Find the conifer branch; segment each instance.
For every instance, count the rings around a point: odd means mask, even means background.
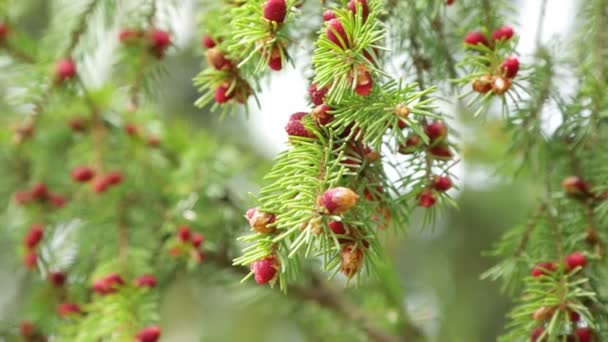
[[[73,30],[71,31],[67,46],[64,50],[61,56],[66,57],[71,56],[76,47],[80,40],[80,38],[85,32],[87,28],[87,22],[88,18],[94,11],[99,1],[95,0],[90,0],[83,11],[79,16],[77,20],[77,23]]]
[[[19,49],[11,44],[7,43],[3,44],[5,45],[0,44],[0,48],[5,48],[9,55],[15,59],[17,61],[27,64],[34,64],[36,63],[36,59],[31,55]]]
[[[546,0],[542,0],[540,5],[539,16],[537,21],[537,25],[535,37],[535,43],[537,47],[537,50],[540,49],[542,42],[543,27],[545,21],[546,9],[548,1]]]
[[[310,286],[293,285],[287,293],[288,296],[299,301],[311,301],[328,310],[333,311],[354,326],[358,327],[367,334],[370,341],[387,342],[391,342],[404,341],[402,342],[417,341],[420,337],[420,333],[417,327],[408,324],[406,334],[400,338],[396,336],[391,335],[377,327],[367,315],[356,306],[348,301],[334,290],[318,275],[313,272],[309,273]],[[229,256],[213,253],[208,253],[208,259],[220,267],[230,269],[236,270],[243,275],[247,275],[248,271],[242,267],[235,269],[232,265]]]

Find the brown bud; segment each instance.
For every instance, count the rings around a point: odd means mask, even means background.
[[[586,197],[589,193],[589,186],[584,180],[577,176],[570,176],[565,178],[564,178],[561,184],[562,188],[567,195],[575,197]]]
[[[539,308],[532,314],[533,319],[537,321],[545,321],[551,318],[553,315],[556,309],[555,307],[543,306]]]
[[[408,117],[411,112],[411,110],[406,106],[402,104],[399,105],[395,107],[394,113],[398,116],[402,118],[404,118]]]
[[[276,228],[269,226],[276,221],[275,215],[257,210],[257,208],[253,208],[247,212],[246,216],[252,229],[259,233],[268,234],[274,232]]]
[[[496,77],[493,82],[492,87],[492,91],[493,89],[494,93],[501,96],[505,94],[510,88],[512,83],[511,79],[506,78],[502,77]]]
[[[493,76],[488,74],[489,75],[484,75],[474,80],[472,84],[473,91],[484,94],[492,90],[492,86],[494,81]]]
[[[586,237],[585,235],[585,240],[588,244],[593,246],[599,242],[599,236],[597,232],[594,228],[590,227],[585,230]]]
[[[357,248],[355,244],[351,244],[343,247],[340,253],[341,267],[342,271],[349,279],[353,277],[362,268],[364,256],[361,248]]]
[[[319,204],[323,212],[330,214],[334,214],[338,215],[343,213],[355,206],[358,200],[359,196],[352,190],[348,188],[344,187],[335,187],[337,188],[332,188],[324,192],[319,198]]]

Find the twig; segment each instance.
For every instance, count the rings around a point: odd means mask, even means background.
[[[546,211],[547,207],[545,203],[541,203],[536,210],[533,216],[528,223],[521,239],[515,252],[513,256],[517,258],[524,252],[527,246],[530,236],[532,232],[536,226],[535,224],[537,220],[541,217],[544,212]]]
[[[287,294],[300,300],[313,301],[322,307],[333,311],[346,320],[357,326],[367,334],[369,341],[386,342],[390,342],[405,341],[387,333],[374,325],[366,314],[353,304],[348,301],[332,289],[316,274],[312,274],[312,287],[297,286],[291,289]]]
[[[492,30],[492,10],[490,2],[490,0],[482,0],[482,6],[484,17],[484,26],[485,24],[487,30]]]
[[[407,342],[408,340],[391,335],[380,329],[356,306],[348,301],[342,296],[327,286],[325,282],[321,280],[319,276],[313,273],[310,277],[312,281],[311,286],[294,286],[289,289],[287,295],[297,300],[314,302],[324,308],[334,312],[345,320],[350,322],[368,335],[368,341],[383,342]],[[208,253],[205,259],[211,262],[222,268],[231,269],[241,274],[245,275],[249,272],[243,267],[237,268],[233,267],[229,257],[213,253]]]
[[[103,156],[103,137],[105,130],[105,126],[104,126],[100,111],[90,94],[84,83],[81,78],[77,75],[77,80],[82,91],[85,101],[91,112],[92,120],[92,129],[91,134],[95,156],[95,166],[98,171],[103,171],[104,167]]]
[[[535,40],[535,42],[537,49],[539,49],[541,44],[542,40],[543,27],[546,13],[547,1],[548,0],[542,0],[540,7],[540,10],[537,25]]]
[[[36,61],[34,57],[21,50],[20,50],[9,44],[4,44],[6,45],[0,45],[0,48],[4,46],[5,49],[11,57],[16,60],[23,63],[30,64],[34,64]]]
[[[154,25],[154,19],[156,14],[157,8],[156,4],[156,0],[150,0],[150,12],[147,14],[146,19],[146,20],[150,27],[153,27]]]
[[[443,21],[440,16],[439,11],[435,17],[432,22],[432,27],[437,34],[439,38],[439,45],[443,53],[445,61],[447,66],[448,72],[450,77],[454,79],[458,77],[458,75],[455,67],[456,63],[454,59],[452,54],[450,53],[445,34]]]
[[[74,50],[79,42],[80,38],[86,29],[87,19],[90,14],[94,11],[96,4],[101,1],[91,0],[87,6],[78,19],[78,23],[74,29],[70,34],[70,39],[67,47],[62,54],[62,56],[67,56],[71,55]]]

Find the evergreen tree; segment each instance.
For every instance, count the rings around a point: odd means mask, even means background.
[[[203,284],[227,289],[230,295],[273,310],[276,318],[290,314],[311,340],[412,341],[434,340],[422,322],[406,309],[398,272],[387,255],[390,238],[433,227],[458,206],[452,188],[462,188],[454,170],[471,154],[471,147],[490,150],[492,142],[499,141],[504,164],[489,167],[515,183],[519,177],[531,177],[534,205],[528,218],[507,231],[488,254],[498,260],[481,278],[498,281],[514,301],[500,341],[602,341],[608,339],[605,246],[608,222],[608,151],[606,82],[608,2],[603,0],[580,1],[575,36],[546,42],[541,39],[547,1],[541,0],[534,55],[520,57],[516,49],[519,36],[509,1],[420,0],[235,0],[195,2],[201,40],[195,42],[204,67],[192,80],[201,95],[194,103],[232,123],[258,103],[256,98],[269,74],[291,68],[297,58],[307,59],[310,108],[296,108],[286,124],[289,146],[268,167],[254,154],[216,133],[164,118],[160,97],[167,59],[190,47],[178,41],[172,17],[183,4],[175,1],[54,0],[46,1],[0,1],[1,107],[3,111],[0,144],[3,244],[22,261],[18,268],[25,270],[24,304],[0,330],[3,338],[28,341],[156,341],[163,338],[160,300],[183,274]],[[26,25],[27,13],[45,3],[50,21]],[[266,174],[252,201],[245,197],[262,172]],[[463,124],[458,127],[453,112],[460,111]],[[503,140],[488,137],[493,128]]]

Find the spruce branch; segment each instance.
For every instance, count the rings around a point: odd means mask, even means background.
[[[358,327],[367,334],[370,341],[388,342],[397,341],[416,341],[421,336],[418,328],[413,325],[407,325],[406,333],[410,334],[400,337],[392,335],[375,326],[373,322],[364,312],[333,289],[317,274],[310,272],[308,275],[310,285],[306,286],[302,285],[292,285],[287,293],[289,297],[299,301],[309,301],[314,302],[325,309],[333,311],[350,323]],[[208,259],[220,267],[236,270],[240,273],[245,275],[249,272],[242,268],[235,269],[232,265],[229,256],[213,253],[208,253]]]

